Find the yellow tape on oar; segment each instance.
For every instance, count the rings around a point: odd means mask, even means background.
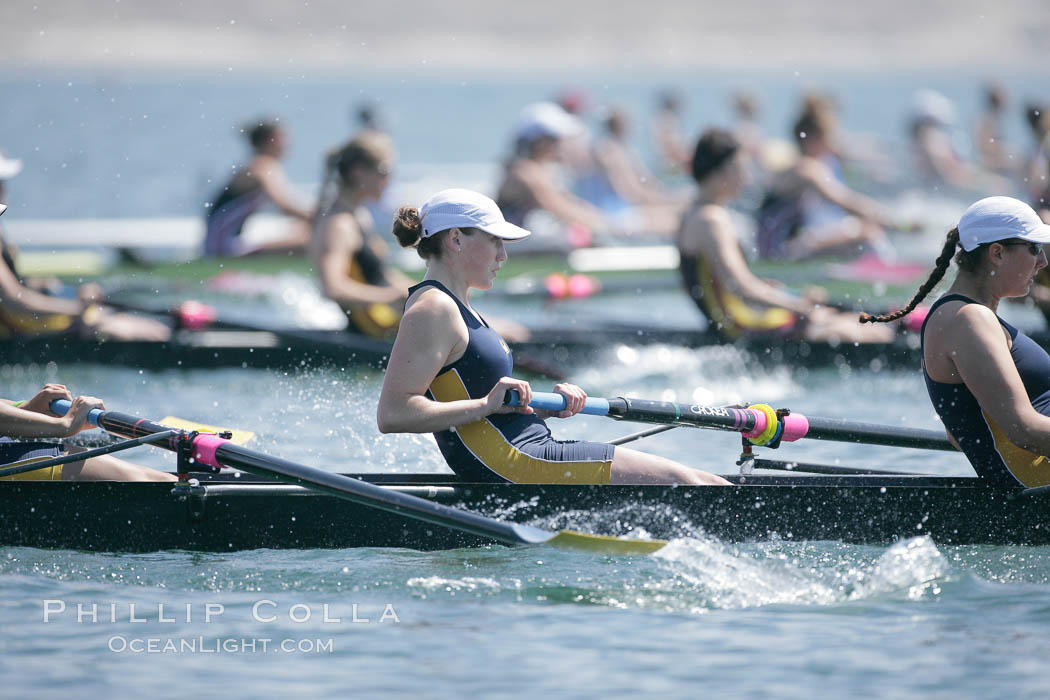
[[[163,425],[184,430],[212,433],[217,433],[228,431],[232,433],[231,442],[240,445],[245,445],[254,437],[255,433],[250,431],[227,428],[222,428],[190,421],[182,418],[171,416],[160,419],[159,423]]]
[[[762,412],[766,418],[766,426],[763,432],[756,436],[750,436],[750,434],[745,434],[752,444],[760,446],[769,444],[776,436],[779,425],[779,420],[775,410],[770,406],[766,404],[754,404],[747,407],[750,409]]]
[[[621,539],[611,536],[595,535],[569,530],[563,530],[544,543],[572,550],[617,555],[645,555],[653,553],[667,545],[667,541],[659,540],[641,540]]]

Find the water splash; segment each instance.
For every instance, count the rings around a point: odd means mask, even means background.
[[[730,345],[693,348],[657,344],[639,347],[619,345],[607,352],[596,362],[574,375],[584,387],[609,387],[608,393],[619,395],[648,396],[662,400],[704,404],[738,403],[759,398],[764,401],[777,400],[793,392],[796,388],[790,370],[784,366],[766,367],[748,353]]]

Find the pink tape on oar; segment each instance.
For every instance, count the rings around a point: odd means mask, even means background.
[[[792,442],[802,438],[808,433],[809,427],[808,419],[804,415],[791,413],[782,418],[783,430],[780,440],[786,442]],[[767,430],[768,424],[767,414],[761,410],[751,409],[743,409],[755,417],[755,428],[741,434],[745,437],[751,439],[760,437]]]
[[[210,434],[200,434],[194,441],[194,460],[201,464],[218,468],[222,468],[222,465],[218,463],[216,456],[216,449],[230,441]]]
[[[782,419],[784,428],[781,441],[793,442],[803,437],[808,433],[809,427],[808,419],[804,415],[791,413]]]
[[[741,433],[743,436],[749,438],[756,438],[766,431],[768,423],[766,414],[761,411],[752,409],[744,409],[741,411],[751,414],[755,420],[755,426],[753,430]]]

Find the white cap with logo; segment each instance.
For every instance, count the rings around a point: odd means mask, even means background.
[[[421,207],[422,239],[452,228],[475,228],[500,238],[508,240],[517,240],[529,236],[531,232],[506,221],[501,211],[493,200],[479,193],[466,189],[454,188],[441,191],[429,198]]]
[[[1003,196],[994,196],[977,201],[968,208],[961,218],[958,225],[960,244],[964,250],[971,251],[983,244],[1014,238],[1036,243],[1050,243],[1050,225],[1045,224],[1031,206],[1017,199]]]

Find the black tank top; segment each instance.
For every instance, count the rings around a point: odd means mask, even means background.
[[[1000,427],[981,408],[972,392],[965,384],[953,384],[938,382],[930,377],[923,362],[922,370],[929,396],[946,429],[957,441],[978,475],[998,485],[1031,487],[1050,484],[1050,464],[1045,457],[1033,453],[1011,442]],[[1050,416],[1050,355],[1028,336],[996,315],[999,322],[1012,339],[1010,353],[1033,407],[1041,414]],[[922,326],[921,339],[925,339],[926,324],[938,307],[952,301],[961,301],[967,304],[978,302],[959,294],[946,294],[933,304]]]

